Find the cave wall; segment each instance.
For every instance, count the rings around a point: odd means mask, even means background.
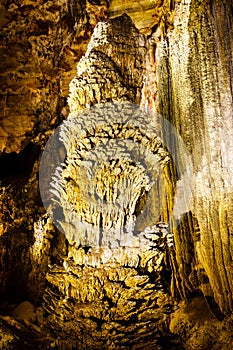
[[[67,113],[65,109],[70,81],[75,74],[77,62],[85,52],[89,38],[98,20],[105,17],[105,11],[107,7],[107,2],[103,2],[97,6],[81,1],[36,1],[1,1],[1,89],[0,93],[1,99],[0,152],[20,152],[30,140],[41,142],[41,137],[49,130],[55,127]]]
[[[100,1],[61,1],[21,2],[1,1],[1,59],[0,123],[1,179],[2,183],[0,200],[1,208],[0,226],[1,242],[1,295],[4,300],[12,293],[11,301],[20,301],[28,297],[38,301],[45,290],[45,274],[50,282],[59,285],[58,275],[63,273],[68,285],[70,276],[65,267],[55,268],[68,256],[69,248],[64,236],[58,234],[47,217],[39,196],[38,175],[41,153],[54,128],[70,114],[67,102],[70,82],[77,73],[77,64],[86,51],[93,30],[98,21],[108,17],[113,18],[125,12],[132,17],[136,25],[146,36],[146,63],[141,105],[147,111],[157,111],[172,123],[181,136],[191,156],[193,168],[192,181],[192,198],[189,208],[179,226],[174,229],[176,256],[174,262],[176,269],[175,295],[184,299],[192,292],[200,290],[212,304],[212,310],[218,318],[232,311],[232,170],[232,34],[232,1],[178,1],[134,1],[130,2]],[[117,77],[116,87],[123,90],[122,96],[140,103],[141,75],[132,85],[137,90],[126,89],[128,79],[124,70],[121,85]],[[45,302],[52,324],[53,300],[60,300],[62,293],[52,292],[48,287]],[[15,168],[7,165],[12,160],[28,166],[28,171],[19,177]],[[70,254],[82,265],[86,258],[83,250],[70,249]],[[82,306],[76,313],[87,313],[87,319],[95,310],[95,303],[90,308]],[[74,98],[80,83],[77,78],[71,85],[71,96]],[[79,108],[90,105],[88,99],[79,99]],[[131,283],[138,283],[137,272],[134,268]],[[89,92],[95,89],[84,82],[82,89]],[[67,307],[67,316],[71,314],[74,306],[71,302]],[[121,277],[115,276],[110,284],[117,285]],[[67,268],[83,275],[77,268],[67,264]],[[144,279],[149,286],[154,281]],[[74,278],[74,289],[79,285]],[[24,149],[29,150],[24,158]],[[125,273],[125,269],[119,269],[120,273]],[[83,283],[90,283],[83,277]],[[111,90],[110,101],[114,98]],[[68,331],[73,328],[71,321]],[[108,274],[102,278],[110,279]],[[94,321],[88,325],[93,328]],[[13,158],[6,157],[13,153]],[[64,293],[70,294],[68,288]],[[145,306],[142,302],[141,312]],[[16,282],[15,275],[20,277]],[[161,305],[166,302],[160,299]]]
[[[48,139],[58,124],[68,115],[67,98],[71,79],[75,76],[78,62],[86,50],[88,42],[95,26],[99,19],[104,18],[107,5],[104,1],[97,6],[81,1],[74,2],[70,1],[2,1],[0,6],[1,38],[0,56],[1,68],[0,78],[1,82],[0,95],[0,142],[1,164],[0,178],[1,184],[0,204],[1,210],[0,226],[1,244],[1,293],[3,299],[15,289],[13,299],[22,301],[28,294],[28,277],[32,263],[36,263],[29,249],[33,242],[33,232],[37,230],[37,221],[45,211],[42,204],[39,191],[38,176],[41,154]],[[19,284],[15,279],[14,275],[19,275]]]
[[[232,214],[232,175],[233,171],[232,162],[233,147],[232,138],[233,131],[232,106],[232,79],[233,75],[232,58],[233,39],[232,34],[232,1],[186,1],[177,6],[174,28],[165,39],[158,44],[156,52],[156,61],[158,92],[157,100],[159,112],[171,121],[182,137],[191,155],[193,166],[191,214],[180,227],[177,233],[177,256],[181,273],[191,289],[196,283],[205,295],[212,295],[223,312],[230,312],[232,308],[232,231],[233,227]],[[196,278],[200,282],[192,282],[194,275],[194,264],[196,271]],[[189,251],[190,257],[185,257],[184,251]],[[208,278],[203,279],[203,268]]]

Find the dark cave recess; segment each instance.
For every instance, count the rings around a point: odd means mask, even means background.
[[[10,184],[26,183],[29,176],[33,168],[34,163],[38,158],[41,151],[41,147],[31,142],[19,153],[14,152],[10,153],[3,153],[0,157],[0,179],[2,186],[6,186]]]

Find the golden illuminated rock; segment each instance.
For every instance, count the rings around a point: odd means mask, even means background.
[[[43,296],[46,321],[45,329],[50,330],[56,335],[58,344],[66,343],[66,334],[72,332],[70,343],[75,347],[85,346],[91,348],[107,349],[111,348],[122,349],[129,347],[135,349],[139,346],[154,346],[160,348],[158,338],[161,334],[166,317],[172,310],[172,300],[169,291],[171,285],[173,245],[172,234],[167,231],[168,225],[158,222],[163,210],[160,206],[166,202],[166,192],[163,201],[158,184],[163,176],[165,182],[164,170],[172,161],[149,119],[138,107],[128,102],[122,102],[122,89],[118,79],[114,80],[115,72],[121,78],[125,100],[139,101],[143,80],[144,67],[143,56],[145,39],[136,29],[133,23],[127,15],[104,22],[97,25],[85,56],[78,65],[78,76],[71,81],[69,101],[71,112],[59,131],[60,138],[66,149],[65,162],[55,169],[50,191],[54,196],[53,217],[68,239],[68,257],[64,259],[63,266],[53,265],[46,274],[48,285]],[[144,205],[141,199],[148,194],[149,199],[148,204],[149,209],[145,211],[151,226],[147,228],[143,218]],[[161,203],[156,214],[152,205],[160,195]],[[157,197],[149,194],[153,184],[157,190]],[[141,228],[137,227],[137,217],[141,215]],[[169,271],[169,277],[165,282],[165,270]],[[46,233],[42,232],[43,241],[46,245]],[[100,100],[96,100],[97,90],[101,96]],[[106,69],[106,62],[111,65],[111,70]],[[122,29],[127,27],[127,34],[123,34]],[[167,309],[163,308],[164,303],[169,305]],[[98,52],[98,62],[94,57]],[[131,86],[133,90],[127,90],[127,86]],[[65,338],[61,333],[61,328],[65,334]],[[98,102],[105,102],[93,107]],[[62,211],[62,216],[55,214]],[[82,112],[83,107],[89,107]]]
[[[83,349],[143,349],[230,350],[232,342],[232,230],[232,46],[232,2],[227,0],[204,1],[186,0],[110,1],[19,0],[0,2],[1,39],[0,44],[0,303],[0,348],[9,349]],[[72,145],[76,133],[80,136],[70,149],[63,175],[66,192],[62,198],[63,206],[67,199],[77,214],[96,227],[105,226],[106,245],[89,246],[85,244],[96,236],[92,234],[84,238],[74,227],[69,237],[56,229],[43,208],[39,191],[39,168],[41,155],[50,136],[59,123],[66,118],[69,133],[63,143]],[[175,149],[178,138],[172,138],[164,147],[157,142],[163,139],[164,128],[149,136],[143,127],[146,121],[136,118],[134,127],[124,127],[109,123],[97,127],[98,119],[88,113],[82,123],[83,135],[79,134],[76,127],[72,128],[75,119],[86,107],[92,110],[97,103],[108,104],[126,106],[126,100],[138,105],[148,114],[157,111],[174,125],[184,144],[174,155],[167,146],[173,144]],[[151,157],[157,155],[160,175],[159,190],[152,186],[151,191],[140,191],[141,187],[150,188],[152,179],[139,161],[133,162],[128,155],[134,154],[132,144],[140,144],[142,152],[158,147]],[[125,239],[126,230],[121,230],[120,240],[111,240],[126,217],[134,220],[127,227],[130,240]],[[178,158],[181,171],[185,168],[187,157],[181,157],[185,148],[190,152],[189,160],[192,164],[182,178],[176,167]],[[66,162],[64,148],[55,148],[56,158]],[[177,204],[175,196],[190,192],[188,204],[185,197]],[[96,197],[112,204],[98,209]],[[178,220],[171,220],[170,228],[158,220],[169,221],[171,211]],[[127,194],[128,202],[122,203],[119,188]],[[116,154],[128,156],[117,161],[109,158]],[[47,174],[50,178],[51,159],[47,157]],[[117,214],[114,205],[121,203],[122,215]],[[50,199],[50,179],[44,188]],[[98,171],[94,173],[92,165],[95,160],[98,164]],[[61,196],[55,180],[54,192]],[[90,199],[87,192],[90,188],[95,195]],[[33,317],[27,313],[28,307],[33,311]],[[146,216],[140,215],[143,209],[148,211]],[[107,143],[110,147],[108,153],[104,147]],[[59,220],[65,222],[58,211]],[[66,218],[72,212],[67,209]],[[127,180],[131,173],[132,181]]]
[[[11,3],[3,2],[1,6],[1,19],[2,17],[0,57],[0,152],[19,152],[24,149],[29,141],[41,142],[41,134],[59,122],[59,118],[67,113],[64,99],[67,98],[68,86],[75,73],[77,62],[85,51],[89,37],[96,23],[90,24],[88,12],[92,11],[79,1],[69,4],[65,1],[35,1],[26,1]],[[101,16],[96,13],[97,22]],[[103,7],[97,5],[95,9]]]
[[[232,129],[232,51],[233,43],[232,36],[227,34],[232,32],[232,16],[230,3],[217,1],[212,4],[208,3],[198,4],[192,1],[178,5],[174,26],[174,30],[169,37],[168,41],[162,41],[158,45],[156,53],[158,89],[158,102],[160,113],[167,117],[179,131],[192,156],[194,169],[193,188],[193,195],[190,211],[177,233],[177,256],[180,266],[180,271],[189,289],[196,288],[192,285],[193,275],[199,280],[199,287],[205,295],[213,298],[224,313],[229,313],[233,306],[233,281],[231,277],[233,273],[232,259],[233,247],[233,222],[232,218],[233,210],[232,201],[233,177],[232,154],[233,156]]]
[[[174,7],[175,1],[167,0],[163,1],[159,0],[151,0],[149,1],[145,0],[135,1],[137,0],[125,1],[110,0],[109,14],[110,18],[119,16],[125,13],[129,15],[132,19],[136,27],[143,33],[149,35],[155,27],[157,30],[158,28],[157,35],[162,36],[173,26]]]

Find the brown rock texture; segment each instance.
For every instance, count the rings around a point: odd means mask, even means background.
[[[71,112],[102,102],[115,101],[130,101],[139,104],[142,90],[145,65],[144,59],[146,52],[146,43],[145,38],[137,29],[134,25],[130,17],[124,15],[111,21],[106,26],[106,22],[101,22],[96,26],[92,37],[87,49],[85,56],[79,61],[77,69],[78,77],[74,78],[70,85],[69,104]]]
[[[0,181],[0,349],[184,349],[191,350],[232,349],[232,268],[232,192],[233,179],[232,70],[232,1],[157,0],[149,1],[74,1],[70,0],[10,1],[3,0],[0,5]],[[65,164],[52,181],[59,205],[65,210],[56,217],[56,202],[51,202],[46,215],[39,192],[39,169],[46,142],[60,122],[64,119],[62,141],[64,147],[55,154],[55,161],[66,158]],[[92,195],[96,194],[106,202],[120,204],[120,190],[125,191],[129,185],[126,180],[131,174],[130,193],[136,192],[129,205],[121,206],[123,214],[119,217],[109,205],[106,211],[85,195],[88,174],[93,174],[90,164],[101,152],[98,162],[102,167],[96,175]],[[127,160],[109,161],[115,154],[133,154],[132,143],[141,145],[157,157],[158,179],[154,188],[139,163]],[[176,166],[179,159],[181,170],[188,159],[181,156],[187,147],[191,163],[189,180],[187,172],[181,190],[191,192],[191,202],[184,205],[187,209],[179,222],[172,216],[175,196],[180,178]],[[163,143],[163,129],[147,134],[154,112],[158,112],[169,121],[185,144],[181,149],[172,135],[168,143],[177,151],[175,159]],[[107,122],[115,105],[121,106],[119,113],[133,120],[125,109],[140,104],[140,116],[134,113],[134,121],[131,125]],[[88,221],[96,229],[84,238],[83,232],[66,226],[76,218]],[[45,171],[49,179],[44,190],[50,201],[51,160],[48,156]],[[101,124],[94,111],[99,102],[106,112]],[[96,233],[104,235],[110,226],[110,234],[95,244]],[[88,161],[79,170],[81,161],[88,155]],[[147,216],[138,215],[146,206]],[[108,153],[103,145],[108,144],[112,146]],[[80,125],[84,133],[79,133]],[[52,216],[57,228],[48,214]]]
[[[136,27],[144,34],[149,35],[155,31],[157,36],[164,36],[167,31],[173,27],[174,15],[175,3],[180,1],[173,1],[167,0],[163,1],[159,0],[153,0],[149,1],[145,0],[134,1],[136,0],[126,1],[122,1],[112,0],[109,7],[108,12],[110,18],[114,17],[118,17],[124,13],[128,14],[132,19]]]
[[[166,263],[166,258],[162,244],[159,252],[158,247],[150,250],[149,245],[145,245],[144,249],[132,248],[110,249],[106,248],[98,249],[91,248],[86,254],[83,248],[70,250],[68,259],[64,261],[63,267],[55,266],[50,270],[46,277],[49,283],[44,295],[45,323],[44,327],[54,334],[58,345],[67,347],[67,334],[69,334],[69,343],[75,348],[122,349],[133,348],[160,348],[161,337],[165,330],[169,315],[173,308],[168,292],[169,288],[164,278],[166,271],[169,267]],[[158,227],[155,233],[160,232]]]
[[[180,133],[191,154],[194,168],[193,185],[193,195],[189,215],[183,222],[176,236],[176,248],[181,274],[189,289],[195,288],[192,281],[196,280],[196,287],[200,288],[206,296],[212,296],[224,313],[230,313],[232,309],[232,234],[233,230],[232,213],[232,154],[233,149],[232,136],[233,129],[232,118],[233,109],[232,98],[232,50],[233,46],[232,35],[232,5],[231,1],[197,2],[189,1],[178,5],[174,25],[174,29],[167,38],[159,43],[156,52],[158,91],[159,96],[157,101],[160,113],[169,119]]]
[[[34,139],[56,125],[63,110],[68,87],[71,79],[70,74],[85,51],[88,39],[99,18],[105,15],[99,10],[106,8],[105,2],[98,7],[100,14],[96,13],[96,20],[89,22],[89,14],[90,10],[85,2],[79,1],[75,2],[69,1],[26,1],[2,2],[1,7],[2,18],[1,23],[2,27],[1,34],[1,73],[0,79],[1,84],[0,121],[0,151],[11,152],[20,152],[30,140]]]
[[[46,275],[48,285],[43,296],[45,315],[44,321],[45,329],[55,335],[58,346],[67,346],[67,334],[73,347],[112,349],[160,348],[161,337],[167,326],[168,315],[173,308],[170,290],[172,275],[172,235],[168,233],[166,224],[160,223],[135,234],[135,220],[143,190],[149,192],[152,183],[142,165],[147,163],[147,151],[150,156],[148,167],[154,165],[157,175],[157,167],[163,169],[171,160],[161,141],[155,133],[147,116],[128,102],[122,103],[122,99],[138,103],[143,85],[145,38],[141,35],[127,14],[120,17],[99,23],[95,29],[85,56],[78,64],[78,76],[74,78],[70,85],[69,102],[71,113],[60,129],[60,137],[66,149],[66,156],[64,165],[56,170],[52,183],[56,201],[62,207],[64,218],[58,221],[68,241],[68,257],[64,259],[62,266],[52,266]],[[144,151],[139,153],[138,145],[144,145]],[[85,107],[90,107],[83,113],[78,111]],[[95,103],[100,103],[97,108],[90,108]],[[57,210],[55,206],[53,213],[55,220]],[[127,29],[125,36],[122,29]],[[135,152],[137,159],[132,158]],[[105,204],[101,206],[103,199]]]
[[[33,242],[33,231],[37,221],[41,219],[41,215],[45,212],[40,198],[38,182],[39,158],[46,142],[54,129],[67,114],[67,105],[66,100],[71,79],[75,74],[77,63],[86,50],[87,44],[95,25],[104,15],[105,3],[99,4],[95,19],[91,21],[89,14],[91,7],[81,2],[59,1],[33,1],[13,2],[1,1],[1,43],[0,54],[1,66],[0,79],[1,83],[0,92],[0,172],[1,188],[0,203],[1,265],[1,289],[2,295],[6,295],[13,288],[20,299],[27,294],[27,277],[31,268],[29,248]],[[19,275],[18,283],[14,276]],[[14,253],[9,252],[9,245]]]
[[[178,334],[183,340],[185,344],[185,349],[195,350],[200,349],[212,349],[217,350],[219,349],[226,350],[231,348],[233,339],[232,336],[232,319],[226,319],[222,321],[217,320],[210,311],[206,299],[202,296],[196,296],[187,303],[182,302],[177,310],[172,315],[170,324],[170,328],[173,334]]]

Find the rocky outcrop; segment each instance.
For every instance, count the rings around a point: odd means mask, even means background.
[[[145,228],[146,224],[153,225],[161,217],[166,201],[166,191],[160,191],[162,186],[169,188],[170,184],[165,179],[164,173],[171,162],[171,158],[156,133],[153,125],[148,122],[148,115],[144,114],[131,103],[106,103],[87,110],[83,113],[72,113],[60,128],[60,137],[66,148],[65,163],[60,163],[54,171],[50,187],[51,196],[47,205],[53,204],[53,216],[59,227],[65,233],[69,242],[77,245],[98,246],[107,246],[112,247],[133,244],[135,239],[134,233]],[[49,179],[42,177],[41,182],[41,188],[50,188],[44,184]],[[44,169],[48,158],[47,154],[40,164]],[[42,191],[42,195],[48,200],[47,192]],[[160,199],[156,201],[156,193]],[[143,205],[143,197],[147,198]]]
[[[130,101],[139,104],[141,97],[145,66],[144,58],[146,53],[146,44],[145,37],[137,30],[132,21],[126,14],[107,23],[101,21],[96,27],[84,57],[79,61],[77,69],[78,76],[72,80],[70,87],[69,104],[71,112],[100,103],[111,101]]]
[[[48,130],[55,127],[67,113],[66,99],[68,95],[68,89],[70,81],[74,77],[77,63],[84,53],[94,27],[97,23],[108,16],[115,17],[128,13],[134,21],[137,28],[147,34],[156,28],[157,37],[161,37],[172,27],[174,10],[174,4],[170,1],[154,1],[149,3],[145,1],[118,2],[114,1],[49,1],[35,2],[26,0],[22,2],[16,1],[12,3],[3,1],[1,5],[1,65],[0,80],[1,84],[0,97],[0,152],[19,152],[25,148],[29,141],[40,143],[42,135]],[[127,32],[127,26],[123,31]]]

